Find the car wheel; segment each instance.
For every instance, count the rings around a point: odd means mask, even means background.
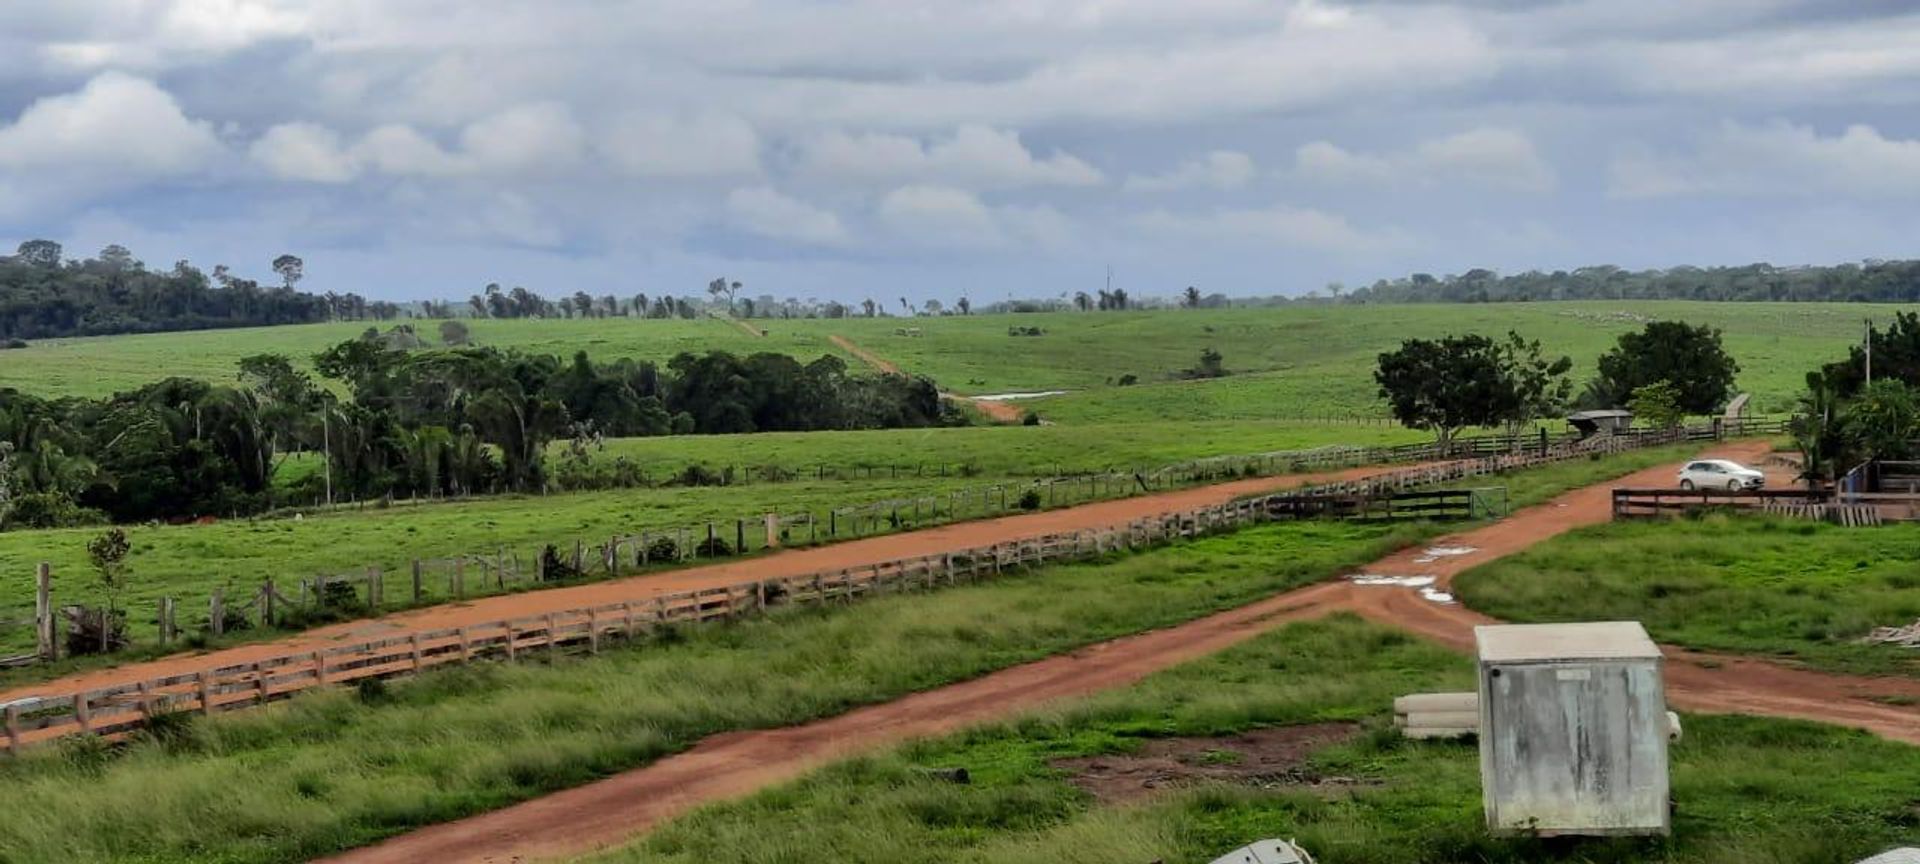
[[[1692,491],[1696,488],[1694,482],[1690,480],[1682,480],[1680,484],[1680,489],[1687,491]]]
[[[1737,480],[1729,481],[1728,487],[1728,491],[1733,492],[1738,492],[1742,490],[1742,484]]]

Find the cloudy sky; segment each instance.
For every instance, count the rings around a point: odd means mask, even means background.
[[[1167,295],[1189,284],[1234,295],[1293,293],[1421,271],[1771,262],[1785,264],[1916,256],[1920,198],[1920,13],[1906,0],[1480,0],[1476,2],[1219,0],[112,0],[0,0],[0,243],[44,235],[82,254],[119,241],[157,267],[182,257],[262,277],[283,250],[306,257],[309,288],[392,298],[463,297],[490,280],[552,293],[695,293],[714,275],[746,281],[751,295],[994,300],[1100,287],[1110,264],[1118,287]]]

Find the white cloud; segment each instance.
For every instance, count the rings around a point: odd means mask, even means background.
[[[1263,208],[1222,209],[1193,213],[1158,210],[1141,214],[1135,221],[1137,226],[1163,243],[1172,240],[1183,242],[1199,241],[1235,244],[1278,244],[1290,247],[1339,254],[1361,254],[1394,251],[1409,247],[1413,243],[1404,233],[1391,229],[1370,233],[1356,228],[1343,216],[1316,209],[1278,204]]]
[[[750,176],[760,174],[760,139],[754,127],[736,115],[707,113],[687,118],[664,114],[629,115],[617,120],[598,146],[612,166],[631,176],[688,178]]]
[[[13,124],[0,128],[0,167],[84,171],[95,181],[104,176],[131,178],[174,176],[198,171],[218,159],[223,150],[209,123],[188,118],[173,97],[150,81],[110,71],[95,77],[77,92],[40,99],[27,107]]]
[[[250,156],[277,177],[315,183],[344,183],[355,178],[360,170],[356,160],[344,150],[339,134],[320,125],[309,123],[289,123],[273,127],[253,143],[249,150]]]
[[[1082,160],[1059,150],[1040,158],[1027,149],[1018,133],[968,124],[959,128],[951,137],[927,142],[909,136],[880,133],[852,134],[838,130],[818,135],[802,144],[797,172],[815,179],[840,182],[939,184],[972,188],[1003,188],[1037,186],[1092,186],[1104,182],[1100,172]]]
[[[1188,160],[1167,173],[1155,175],[1132,175],[1125,183],[1126,190],[1143,192],[1170,191],[1194,188],[1210,188],[1220,190],[1232,190],[1246,185],[1255,175],[1255,167],[1252,158],[1245,153],[1229,150],[1216,150],[1194,159]]]
[[[1421,142],[1410,151],[1382,154],[1357,153],[1323,140],[1301,146],[1295,153],[1295,171],[1304,178],[1335,183],[1409,183],[1424,184],[1459,182],[1513,191],[1540,193],[1552,191],[1558,182],[1554,171],[1523,132],[1504,128],[1482,127]]]
[[[772,239],[833,247],[848,242],[847,232],[837,214],[787,196],[769,187],[760,186],[735,189],[727,197],[727,211],[731,222],[744,230]]]
[[[969,250],[1024,248],[1058,248],[1070,242],[1074,231],[1070,218],[1051,206],[991,206],[971,191],[945,186],[909,185],[891,191],[881,198],[875,210],[880,223],[905,245],[931,248]]]
[[[1758,126],[1728,123],[1699,140],[1691,153],[1658,153],[1643,147],[1630,147],[1612,161],[1608,193],[1618,198],[1653,198],[1706,195],[1736,195],[1802,197],[1854,196],[1870,198],[1909,197],[1920,193],[1920,139],[1890,138],[1864,123],[1852,125],[1836,136],[1824,137],[1811,127],[1777,122]]]
[[[301,37],[310,31],[313,22],[303,0],[148,0],[139,3],[122,0],[63,0],[45,5],[43,24],[50,37],[39,45],[39,53],[57,67],[82,70],[118,68],[165,68],[231,54],[269,40]]]
[[[408,125],[390,124],[375,128],[349,147],[336,131],[308,122],[295,122],[274,126],[252,144],[249,155],[278,179],[322,183],[345,183],[370,170],[397,176],[485,175],[491,177],[558,174],[576,166],[584,156],[587,134],[565,107],[548,102],[513,107],[468,125],[461,133],[461,148],[450,152]]]

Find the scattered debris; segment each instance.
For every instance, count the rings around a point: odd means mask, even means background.
[[[1394,724],[1405,737],[1417,739],[1457,738],[1476,734],[1479,726],[1478,704],[1479,698],[1476,692],[1412,694],[1394,699]]]
[[[1206,782],[1223,782],[1265,788],[1343,789],[1365,783],[1357,778],[1321,776],[1305,766],[1309,754],[1321,748],[1355,738],[1362,728],[1354,723],[1321,723],[1254,730],[1240,735],[1206,738],[1170,738],[1145,740],[1137,753],[1053,760],[1051,766],[1071,773],[1071,782],[1105,803],[1123,803],[1147,797],[1165,789],[1180,788]]]
[[[1291,841],[1268,839],[1235,850],[1214,860],[1211,864],[1313,864],[1313,860],[1305,850]]]
[[[1920,620],[1906,627],[1881,627],[1874,630],[1861,640],[1869,644],[1887,644],[1910,648],[1920,648]]]
[[[1425,599],[1431,602],[1444,605],[1454,603],[1454,597],[1451,593],[1438,590],[1431,587],[1425,587],[1420,589],[1420,595]]]

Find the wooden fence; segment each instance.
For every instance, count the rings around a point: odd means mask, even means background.
[[[596,652],[608,639],[631,639],[667,625],[730,620],[775,606],[846,602],[870,595],[922,590],[990,578],[1010,568],[1084,559],[1122,550],[1132,550],[1268,521],[1287,508],[1280,501],[1316,496],[1372,496],[1388,498],[1443,483],[1681,440],[1683,433],[1618,439],[1595,447],[1562,446],[1543,453],[1510,454],[1386,472],[1353,482],[1326,484],[1138,520],[1115,526],[1060,533],[868,565],[669,594],[292,653],[243,664],[214,667],[117,686],[36,697],[3,705],[7,751],[72,734],[93,734],[117,740],[157,716],[182,712],[209,714],[273,701],[315,687],[416,672],[435,666],[493,656],[511,660],[566,650]],[[1406,496],[1407,506],[1448,500],[1449,494]]]
[[[1697,489],[1615,488],[1612,494],[1612,513],[1615,520],[1688,515],[1714,511],[1747,512],[1756,511],[1779,517],[1829,522],[1849,527],[1877,526],[1889,521],[1908,521],[1920,519],[1920,496],[1895,493],[1855,493],[1836,497],[1832,491],[1799,489],[1742,491]]]

